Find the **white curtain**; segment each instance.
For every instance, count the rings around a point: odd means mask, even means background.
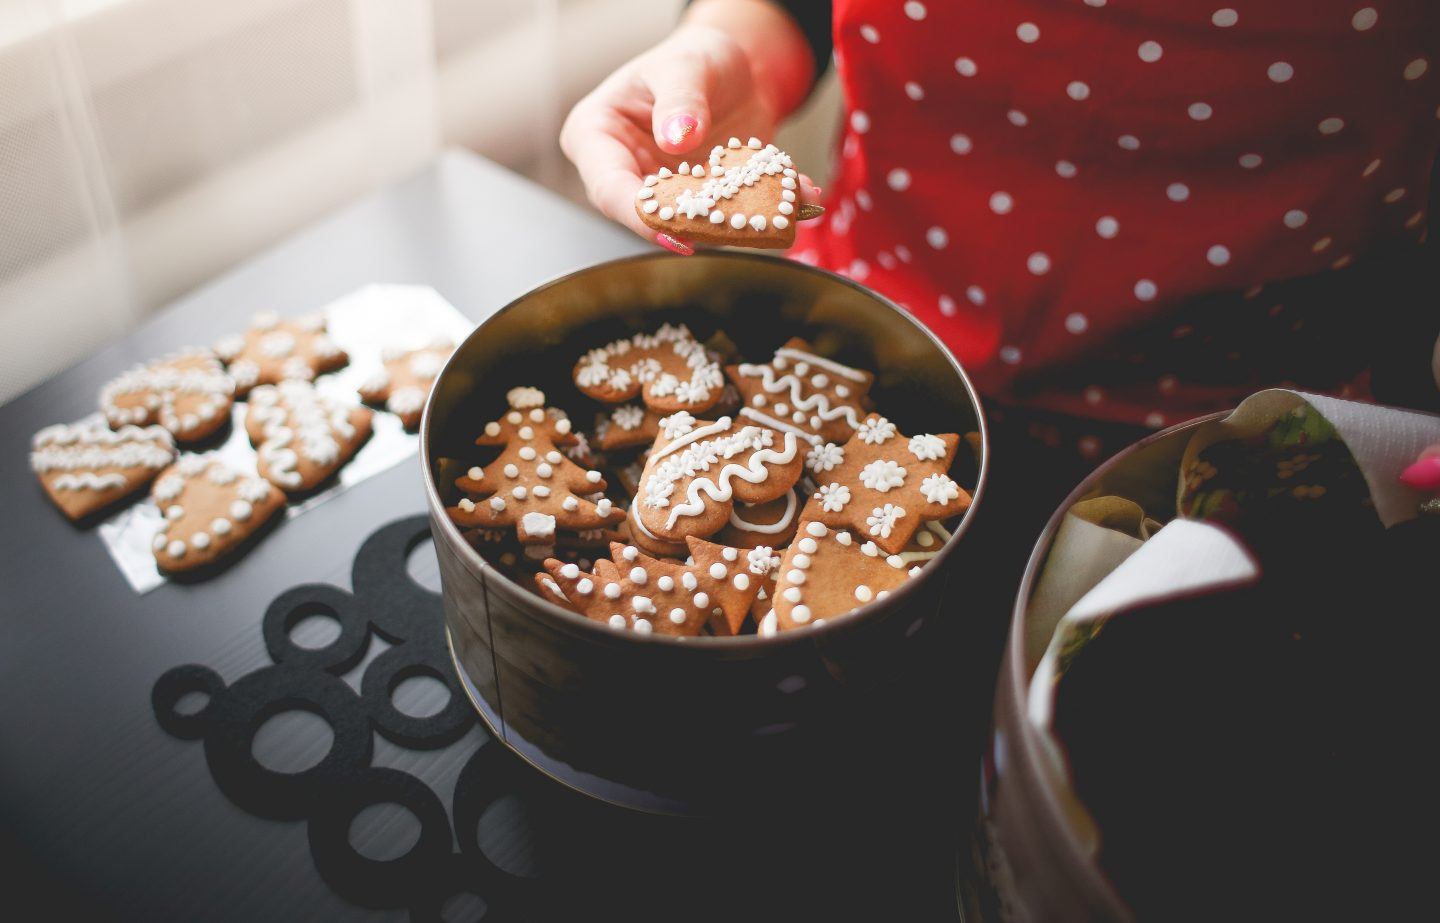
[[[616,65],[661,38],[676,22],[682,0],[0,0],[0,403],[127,331],[152,311],[336,208],[424,166],[443,144],[461,144],[578,199],[579,185],[555,142],[565,111]],[[781,142],[818,152],[830,135],[833,116],[811,117]]]

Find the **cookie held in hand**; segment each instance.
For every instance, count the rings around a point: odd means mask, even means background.
[[[128,496],[146,485],[175,458],[176,451],[169,432],[160,426],[138,427],[126,425],[113,432],[100,422],[74,424],[58,424],[44,428],[33,436],[30,462],[49,498],[70,519],[79,520]]]
[[[646,177],[637,195],[636,207],[639,217],[649,228],[687,240],[706,244],[781,249],[794,245],[796,221],[801,219],[798,174],[788,154],[753,137],[745,144],[733,136],[726,145],[713,147],[705,164],[682,162],[674,172],[665,167]]]
[[[241,545],[284,507],[284,494],[261,478],[242,475],[224,463],[208,456],[188,455],[172,466],[155,481],[151,495],[164,517],[160,530],[153,540],[154,555],[160,569],[168,574],[189,571],[216,562]]]
[[[274,385],[263,385],[249,392],[246,422],[247,434],[257,450],[257,468],[261,475],[287,492],[296,493],[306,491],[325,481],[350,459],[371,434],[373,411],[363,407],[345,405],[320,395],[309,381],[290,380]]]

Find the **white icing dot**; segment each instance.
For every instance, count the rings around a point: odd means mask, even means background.
[[[625,617],[619,614],[614,614],[609,617],[607,624],[613,629],[619,630],[625,628],[627,624]]]
[[[518,466],[512,463],[508,463],[503,467],[503,472],[507,478],[517,478],[519,474]]]
[[[805,554],[798,554],[793,557],[791,562],[794,567],[801,570],[808,569],[811,563],[809,556]]]
[[[736,548],[731,547],[727,547],[722,550],[722,557],[727,561],[733,562],[737,560],[739,552]]]
[[[631,545],[629,546],[625,546],[622,551],[622,557],[627,561],[632,562],[638,560],[639,551],[637,547]]]
[[[1091,92],[1089,85],[1079,80],[1069,82],[1066,88],[1067,95],[1073,100],[1078,101],[1082,101],[1088,98]]]
[[[786,579],[790,584],[800,585],[805,583],[806,579],[806,574],[802,571],[798,569],[793,569],[786,573]]]
[[[1119,226],[1118,220],[1111,216],[1102,216],[1096,223],[1096,233],[1101,237],[1105,239],[1112,239],[1118,234]]]
[[[618,583],[608,583],[604,588],[603,592],[606,597],[612,599],[618,599],[623,591]]]
[[[818,544],[813,537],[804,537],[798,543],[798,547],[800,551],[809,554],[813,554],[817,552],[818,548]]]
[[[652,623],[648,620],[643,618],[635,618],[634,629],[638,634],[647,635],[653,631]]]
[[[678,625],[684,624],[687,618],[685,610],[677,607],[672,609],[669,614],[669,618],[672,623]]]
[[[674,579],[668,575],[662,575],[657,581],[657,587],[663,592],[668,592],[674,589]]]
[[[534,461],[538,455],[532,446],[524,446],[518,452],[520,459],[528,461]]]
[[[708,571],[710,575],[713,579],[721,580],[725,578],[728,573],[723,563],[715,562],[710,567]]]
[[[1134,289],[1134,293],[1137,298],[1142,301],[1151,301],[1157,296],[1158,292],[1157,285],[1151,280],[1143,279],[1136,282]]]
[[[791,620],[797,623],[803,624],[809,622],[811,618],[811,610],[807,607],[803,605],[797,605],[792,609],[791,616]]]
[[[592,484],[600,482],[602,479],[600,472],[595,470],[586,471],[586,480]]]
[[[178,540],[174,540],[169,543],[166,550],[169,555],[176,558],[183,557],[187,549],[186,543]]]
[[[997,214],[1008,214],[1013,208],[1013,199],[1007,192],[1001,191],[997,191],[990,196],[989,203],[990,209]]]
[[[1051,261],[1047,254],[1040,252],[1035,252],[1028,257],[1026,262],[1027,268],[1031,273],[1038,276],[1046,274],[1051,269]]]
[[[681,584],[687,590],[694,591],[698,585],[698,581],[693,572],[685,571],[681,577]]]
[[[576,579],[579,574],[579,567],[574,563],[566,563],[560,570],[560,574],[567,579]]]
[[[887,185],[892,189],[896,191],[905,191],[910,185],[911,181],[911,177],[907,169],[901,168],[894,168],[888,172],[886,179]]]
[[[1294,77],[1294,68],[1290,63],[1283,61],[1276,61],[1267,67],[1267,75],[1272,82],[1279,83],[1283,83],[1288,81]]]
[[[966,77],[974,77],[978,72],[978,67],[975,61],[969,57],[961,56],[956,59],[954,63],[954,67],[959,74]]]
[[[730,224],[733,229],[740,230],[746,226],[747,216],[742,213],[736,213],[731,216]]]
[[[1238,22],[1238,14],[1234,9],[1228,8],[1222,8],[1215,11],[1211,18],[1212,23],[1217,27],[1226,28],[1233,26]]]
[[[828,530],[824,524],[817,522],[812,522],[807,525],[806,531],[809,535],[818,538],[823,537],[827,534]]]
[[[1029,22],[1025,22],[1016,27],[1016,32],[1017,38],[1026,43],[1033,43],[1039,39],[1040,31],[1036,24]]]
[[[803,591],[797,587],[789,587],[782,594],[787,601],[794,603],[799,602],[803,597]]]
[[[1217,267],[1226,265],[1230,260],[1231,254],[1228,248],[1223,245],[1212,245],[1208,250],[1206,257],[1208,262]]]
[[[744,573],[737,573],[733,578],[732,582],[735,588],[742,591],[748,589],[750,582],[748,575]]]
[[[1147,40],[1139,45],[1137,52],[1139,59],[1146,63],[1153,63],[1161,59],[1163,52],[1163,48],[1158,42],[1151,40]]]
[[[575,586],[575,590],[582,595],[588,595],[593,589],[593,581],[588,578],[583,578]]]
[[[867,585],[861,584],[856,586],[854,593],[856,599],[863,603],[870,601],[873,597],[873,591]]]

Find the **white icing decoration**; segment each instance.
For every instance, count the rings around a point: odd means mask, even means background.
[[[858,426],[857,435],[867,444],[875,445],[882,444],[892,438],[897,434],[896,426],[884,417],[877,416],[872,419],[868,419]]]
[[[556,528],[556,520],[554,516],[538,512],[527,512],[522,516],[521,527],[529,536],[540,537],[546,537],[554,535]]]
[[[739,410],[739,415],[756,421],[775,430],[803,439],[813,445],[817,445],[822,441],[819,436],[796,427],[784,421],[768,415],[756,410],[752,407],[746,407]]]
[[[888,538],[896,524],[897,520],[905,516],[905,509],[894,504],[885,504],[884,506],[873,509],[871,516],[866,518],[869,534],[883,538]]]
[[[873,591],[867,585],[861,584],[856,586],[854,593],[856,599],[863,603],[868,602],[873,598]]]
[[[853,429],[860,427],[862,422],[855,408],[847,404],[831,407],[830,396],[820,390],[810,390],[808,381],[803,380],[805,361],[818,360],[850,373],[861,375],[860,381],[865,381],[862,373],[800,351],[781,349],[776,352],[777,359],[768,365],[740,364],[736,371],[743,377],[760,378],[763,390],[771,394],[786,393],[795,410],[814,415],[827,422],[842,418]],[[783,359],[805,357],[795,370],[776,376],[776,370],[786,370],[787,364]],[[790,412],[790,405],[777,404],[774,412],[782,416]]]
[[[630,405],[618,408],[612,412],[610,419],[613,424],[626,431],[633,430],[639,427],[643,422],[645,414],[642,407]]]
[[[909,442],[909,451],[918,459],[924,461],[937,460],[943,458],[946,453],[946,444],[944,440],[937,436],[929,434],[913,436]]]
[[[786,494],[786,507],[780,518],[770,524],[760,524],[742,519],[739,515],[739,509],[743,504],[737,504],[732,508],[729,519],[731,525],[742,531],[752,532],[764,534],[777,534],[786,530],[791,522],[797,509],[797,497],[793,489]]]
[[[688,412],[682,410],[663,418],[659,422],[660,430],[667,439],[676,439],[687,434],[693,430],[696,420],[694,416]]]
[[[900,466],[894,460],[883,459],[870,462],[862,469],[860,476],[862,483],[868,488],[884,493],[892,489],[902,487],[907,473],[906,469]]]
[[[844,462],[844,448],[836,443],[825,443],[813,447],[807,455],[806,460],[806,465],[812,472],[819,473],[828,472]]]
[[[847,486],[837,483],[821,486],[815,495],[821,500],[822,511],[838,513],[842,511],[851,498],[851,492]]]
[[[761,545],[750,550],[747,556],[748,569],[751,573],[763,576],[780,564],[780,558],[771,547]]]
[[[798,450],[793,434],[783,435],[784,448],[778,451],[770,447],[775,435],[769,430],[748,426],[730,434],[732,419],[724,416],[714,424],[695,429],[652,454],[650,464],[654,466],[644,486],[645,504],[653,509],[668,506],[677,481],[683,477],[693,477],[686,489],[686,500],[671,509],[665,529],[672,529],[679,516],[696,515],[705,509],[702,492],[715,502],[727,502],[733,498],[732,477],[757,485],[770,477],[769,463],[784,465],[793,460]],[[745,464],[723,464],[713,478],[694,476],[700,471],[709,471],[712,465],[748,451],[751,455]],[[720,438],[706,439],[713,435]]]
[[[921,492],[928,502],[942,505],[958,498],[960,494],[959,486],[945,474],[936,473],[925,478],[921,485]]]

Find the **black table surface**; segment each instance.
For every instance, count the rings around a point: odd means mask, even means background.
[[[228,682],[268,662],[258,625],[269,601],[289,586],[319,581],[348,587],[351,560],[367,535],[387,522],[424,509],[416,461],[404,462],[278,528],[215,580],[165,585],[144,596],[131,591],[93,532],[72,526],[50,506],[25,467],[30,437],[39,428],[94,412],[99,386],[129,365],[241,328],[256,310],[301,313],[372,282],[428,284],[476,322],[548,277],[644,248],[630,234],[467,152],[446,152],[421,173],[357,202],[162,310],[131,334],[0,408],[0,512],[0,861],[9,899],[24,893],[115,918],[208,920],[354,918],[404,919],[405,911],[358,908],[331,891],[315,872],[303,824],[258,819],[233,806],[211,781],[200,745],[168,736],[157,724],[150,703],[151,687],[164,671],[181,663],[207,663]],[[963,842],[964,812],[941,799],[916,811],[910,794],[856,791],[872,809],[838,804],[829,822],[809,820],[791,843],[757,827],[753,843],[740,831],[660,821],[624,833],[636,874],[581,881],[540,879],[543,886],[584,900],[596,917],[661,908],[685,916],[679,903],[693,897],[697,912],[729,905],[754,918],[812,908],[891,908],[896,919],[953,919],[955,847]],[[411,752],[377,739],[374,762],[416,774],[446,800],[460,765],[486,734],[479,726],[444,750]],[[510,863],[527,863],[525,805],[493,817],[490,838]],[[654,882],[643,853],[695,850],[694,875]],[[266,741],[276,761],[302,760],[314,741],[299,729]],[[974,791],[964,772],[938,783],[937,795]],[[437,584],[428,544],[413,559],[414,572]],[[795,854],[816,841],[829,841],[836,853],[821,862]],[[381,824],[367,828],[372,847],[383,855],[386,837],[404,835]],[[971,689],[983,696],[991,679],[981,674]]]

